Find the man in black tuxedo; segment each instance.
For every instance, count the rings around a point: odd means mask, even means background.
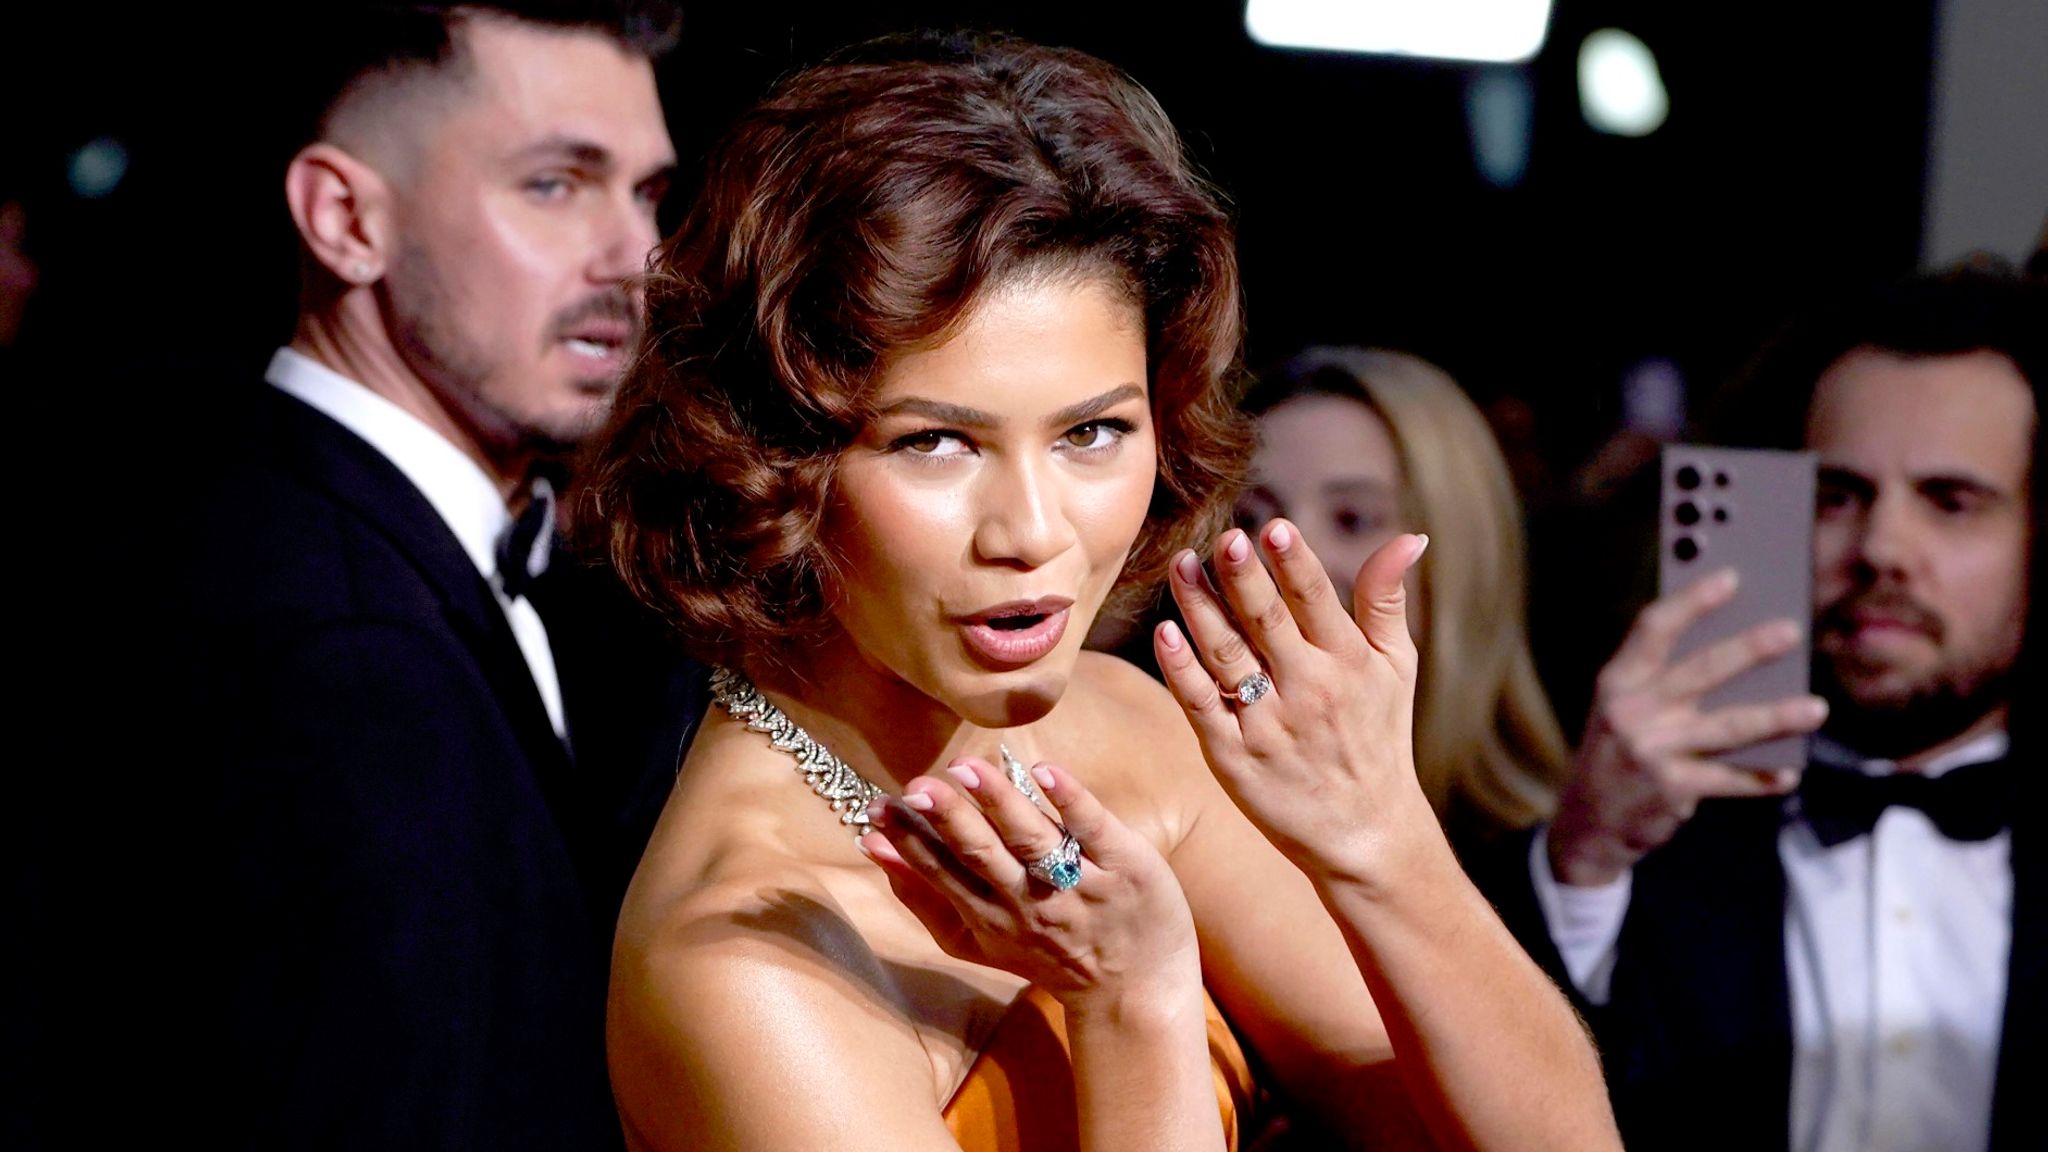
[[[1812,621],[1770,623],[1678,660],[1670,657],[1678,637],[1732,594],[1733,581],[1709,579],[1651,605],[1601,675],[1578,765],[1553,822],[1485,866],[1485,882],[1516,932],[1574,996],[1599,1038],[1624,1135],[1632,1148],[1947,1149],[2037,1147],[2045,1137],[2037,1077],[2043,1045],[2044,899],[2039,693],[2024,654],[2040,544],[2039,402],[2048,314],[2040,282],[1969,271],[1888,286],[1795,329],[1763,359],[1738,413],[1752,428],[1785,427],[1820,459]],[[1704,710],[1701,696],[1749,667],[1786,655],[1810,622],[1818,696]],[[1716,759],[1753,741],[1814,731],[1806,772],[1747,772]]]
[[[147,1099],[151,1125],[227,1147],[606,1148],[622,1143],[604,1066],[603,1025],[611,933],[624,888],[672,779],[703,690],[600,568],[554,552],[557,489],[568,454],[604,422],[641,324],[639,285],[674,156],[656,87],[654,61],[674,38],[675,15],[658,4],[545,3],[329,5],[301,48],[310,73],[334,56],[317,125],[284,171],[285,202],[302,248],[301,306],[291,340],[159,489],[177,513],[169,544],[133,586],[169,615],[168,683],[144,682],[183,705],[148,742],[164,814],[144,813],[145,859],[122,863],[117,903],[133,967],[67,996],[49,1015],[60,1044],[132,1114]],[[104,1134],[105,1117],[64,1115],[50,1143]],[[99,1016],[77,1002],[100,992],[133,1004]]]

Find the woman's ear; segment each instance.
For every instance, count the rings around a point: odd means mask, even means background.
[[[371,285],[385,275],[390,247],[390,185],[379,172],[342,149],[324,142],[309,145],[296,154],[286,170],[286,202],[303,245],[334,277],[351,286]]]

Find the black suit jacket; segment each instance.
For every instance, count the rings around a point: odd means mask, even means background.
[[[1618,1121],[1630,1149],[1785,1149],[1789,1145],[1792,1027],[1784,945],[1785,881],[1777,847],[1786,807],[1779,798],[1710,801],[1668,842],[1637,864],[1607,1005],[1593,1006],[1577,994],[1550,935],[1528,874],[1532,832],[1506,837],[1471,858],[1472,872],[1519,940],[1570,996],[1598,1040]],[[2048,970],[2048,878],[2036,802],[2018,804],[2012,845],[2014,932],[1992,1122],[1992,1152],[2037,1146],[2048,1117],[2039,1088],[2030,1082],[2042,1065]],[[2022,773],[2022,788],[2038,801],[2040,788]]]
[[[624,889],[703,705],[702,680],[594,569],[569,563],[534,594],[557,654],[574,752],[558,739],[493,592],[424,497],[370,445],[303,403],[264,386],[213,450],[174,477],[181,506],[165,567],[144,585],[165,618],[171,708],[148,747],[171,751],[183,767],[157,776],[133,825],[145,847],[112,871],[121,883],[140,871],[133,932],[113,932],[136,951],[133,972],[104,983],[126,1007],[90,1013],[92,1041],[58,1010],[49,1026],[72,1073],[103,1079],[118,1059],[164,1131],[194,1131],[215,1147],[604,1148],[621,1143],[603,1060],[603,1017],[611,932]],[[78,1134],[72,1117],[56,1118],[51,1145]]]

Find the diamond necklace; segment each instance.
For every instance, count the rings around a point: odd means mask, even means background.
[[[709,685],[714,701],[751,729],[767,734],[773,747],[796,758],[796,767],[815,794],[829,802],[842,824],[853,828],[856,838],[872,830],[868,809],[871,803],[885,794],[883,789],[867,780],[808,733],[770,701],[741,672],[723,667],[713,668]]]
[[[743,673],[720,666],[712,669],[709,685],[714,701],[736,720],[769,736],[771,746],[792,756],[813,792],[828,802],[842,824],[853,828],[856,839],[872,829],[868,810],[873,801],[885,795],[884,789],[872,783],[824,746],[763,695]],[[1040,793],[1025,768],[1003,744],[999,748],[1005,770],[1015,787],[1036,804]]]

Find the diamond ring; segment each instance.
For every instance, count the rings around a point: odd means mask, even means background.
[[[1241,679],[1234,690],[1223,690],[1219,684],[1219,693],[1225,698],[1247,707],[1261,700],[1273,690],[1273,681],[1265,671],[1256,671]]]
[[[1072,889],[1080,882],[1082,875],[1080,866],[1081,846],[1071,833],[1062,826],[1060,843],[1055,849],[1034,860],[1025,862],[1026,871],[1032,876],[1057,890],[1064,891]]]

